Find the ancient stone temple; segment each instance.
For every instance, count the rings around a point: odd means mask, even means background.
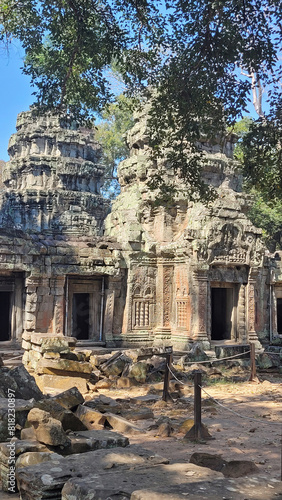
[[[270,256],[263,245],[260,230],[254,227],[246,215],[250,199],[242,192],[240,173],[232,156],[235,140],[231,135],[225,143],[209,144],[204,138],[199,147],[204,154],[203,177],[217,189],[217,200],[208,206],[190,202],[181,187],[174,203],[168,207],[154,205],[155,193],[148,188],[148,182],[157,167],[150,162],[145,116],[139,116],[128,138],[131,155],[118,166],[121,192],[111,206],[100,194],[103,175],[101,152],[92,131],[75,128],[72,123],[50,115],[39,117],[30,112],[19,114],[16,133],[9,142],[10,161],[4,165],[2,177],[3,182],[0,218],[0,305],[1,317],[0,342],[2,347],[12,342],[29,342],[31,335],[60,336],[77,339],[80,344],[116,346],[169,344],[178,349],[187,349],[197,341],[208,349],[216,343],[245,344],[254,341],[258,345],[282,334],[282,269],[280,252]],[[166,174],[170,179],[174,174],[167,168]]]

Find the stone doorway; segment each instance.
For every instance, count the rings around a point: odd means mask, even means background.
[[[214,288],[211,288],[211,340],[220,341],[231,340],[234,329],[234,302],[235,290],[232,288],[223,288],[218,287]]]
[[[282,334],[282,298],[277,298],[277,332],[278,334]]]
[[[11,292],[1,291],[0,292],[0,317],[1,321],[0,332],[0,341],[6,341],[10,340],[11,336]]]
[[[102,294],[101,292],[102,286],[102,280],[98,278],[97,279],[77,278],[69,278],[68,282],[67,301],[68,306],[67,313],[67,326],[66,335],[70,335],[77,338],[80,341],[98,341],[102,338],[101,307]]]
[[[89,294],[90,293],[73,293],[73,335],[79,340],[85,340],[89,339],[90,327]]]

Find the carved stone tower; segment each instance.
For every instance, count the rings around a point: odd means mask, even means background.
[[[109,207],[108,203],[100,194],[100,188],[103,172],[100,162],[101,158],[101,148],[95,140],[93,132],[87,129],[76,129],[71,122],[60,120],[58,116],[50,114],[38,116],[33,110],[19,114],[16,127],[17,131],[10,139],[8,151],[10,156],[10,161],[6,164],[3,174],[3,181],[6,187],[2,204],[0,225],[4,227],[19,229],[30,232],[49,233],[53,234],[68,233],[92,235],[102,235],[103,222]]]

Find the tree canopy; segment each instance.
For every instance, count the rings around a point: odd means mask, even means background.
[[[252,91],[264,87],[268,89],[268,111],[251,128],[248,147],[251,152],[247,165],[250,177],[256,182],[262,178],[257,169],[257,160],[263,160],[262,167],[267,176],[270,162],[276,172],[281,168],[281,73],[280,57],[282,34],[282,0],[67,0],[0,0],[0,20],[2,40],[7,42],[14,36],[21,41],[26,53],[23,71],[30,76],[35,89],[35,95],[41,109],[53,107],[71,112],[78,118],[85,119],[115,98],[106,72],[114,60],[122,76],[129,95],[138,95],[141,100],[150,97],[151,105],[149,124],[153,159],[164,159],[186,180],[191,197],[199,195],[208,199],[211,193],[202,182],[199,155],[194,146],[200,137],[224,136],[227,126],[233,123],[245,113]],[[258,152],[256,138],[261,137]]]

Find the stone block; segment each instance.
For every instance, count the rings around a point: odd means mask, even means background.
[[[42,401],[38,401],[35,405],[35,407],[45,411],[49,412],[52,417],[60,421],[62,425],[64,431],[83,431],[89,429],[81,420],[81,419],[68,409],[65,408],[57,402],[50,398]]]
[[[74,372],[77,374],[90,375],[92,368],[89,362],[81,362],[65,359],[55,359],[57,360],[49,359],[44,358],[39,361],[37,365],[37,373],[40,374],[46,373],[49,374],[56,373],[59,371],[70,372]]]
[[[86,427],[87,429],[92,430],[90,429],[98,430],[103,428],[105,423],[106,419],[105,415],[97,411],[86,406],[79,405],[75,413],[75,414],[81,421]]]
[[[84,403],[84,399],[77,387],[72,386],[71,388],[62,392],[57,395],[52,397],[51,400],[56,402],[58,403],[65,408],[71,410],[73,410],[77,408],[77,406]]]
[[[68,456],[59,460],[55,467],[53,463],[49,462],[17,470],[17,479],[22,497],[31,500],[42,498],[46,499],[61,499],[62,491],[67,478],[73,478],[82,477],[84,482],[92,473],[96,480],[96,488],[102,484],[102,488],[107,488],[109,484],[109,480],[112,475],[112,471],[116,471],[125,489],[124,477],[131,473],[131,478],[139,470],[143,472],[143,481],[151,469],[150,481],[152,481],[157,464],[166,464],[168,460],[136,445],[124,447],[115,447],[112,449],[97,449],[94,451]],[[113,482],[111,481],[110,491],[114,493],[116,484],[118,480],[116,475]],[[87,431],[94,433],[104,433],[105,436],[112,433],[105,431]],[[108,446],[106,437],[103,442],[104,446]],[[94,498],[90,492],[89,498]],[[74,495],[73,498],[79,498]]]
[[[41,375],[35,375],[36,381],[39,387],[45,395],[46,394],[53,393],[54,390],[62,391],[70,389],[76,387],[82,394],[88,392],[87,385],[87,379],[85,378],[74,376],[68,376],[60,375],[58,378],[58,375],[50,375],[45,374]]]
[[[22,364],[8,371],[10,375],[16,383],[17,387],[15,394],[15,398],[25,399],[27,400],[32,398],[36,400],[39,400],[43,398],[43,394],[37,385],[35,379],[27,370]]]
[[[43,410],[37,408],[33,408],[29,413],[27,418],[27,422],[33,426],[35,431],[36,437],[38,441],[44,444],[54,446],[65,446],[70,443],[70,442],[63,429],[62,424],[60,421],[51,417],[50,413]]]
[[[25,440],[23,441],[18,440],[14,441],[11,441],[7,443],[0,443],[0,476],[1,480],[2,490],[9,492],[9,489],[12,485],[12,477],[9,476],[12,467],[16,467],[18,461],[20,456],[25,453],[33,452],[47,452],[49,451],[46,446],[36,441]],[[16,483],[15,485],[15,491],[17,491]]]
[[[0,442],[4,442],[10,439],[14,434],[14,430],[9,430],[8,420],[9,416],[8,411],[8,403],[9,405],[8,399],[4,398],[0,398]],[[15,399],[15,424],[21,427],[24,427],[26,422],[29,411],[33,408],[33,402],[20,399]]]
[[[108,423],[114,431],[122,432],[123,433],[135,435],[136,434],[144,434],[144,430],[138,427],[127,420],[121,417],[114,414],[108,413],[106,413],[105,416]]]

